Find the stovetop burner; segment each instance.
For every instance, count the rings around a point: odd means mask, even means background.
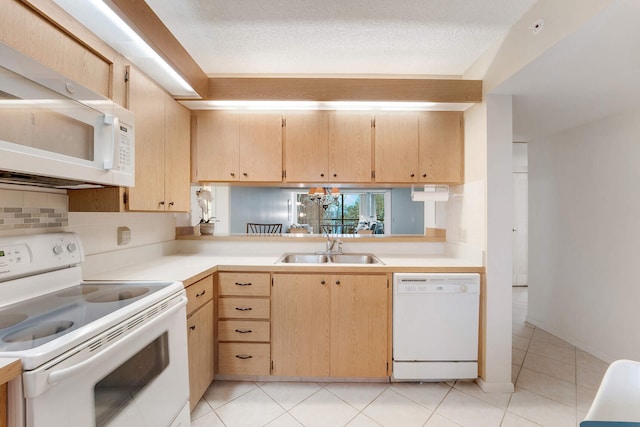
[[[100,319],[166,287],[170,283],[156,282],[149,283],[145,282],[135,283],[101,282],[97,284],[92,283],[77,285],[0,308],[0,352],[28,350],[40,346],[74,331]]]

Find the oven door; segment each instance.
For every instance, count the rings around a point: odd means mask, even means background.
[[[185,296],[181,295],[149,308],[73,350],[38,368],[23,374],[26,420],[26,427],[75,427],[79,426],[140,427],[161,427],[171,425],[183,410],[188,401],[188,381]]]

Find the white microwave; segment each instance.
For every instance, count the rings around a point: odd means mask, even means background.
[[[0,182],[5,182],[63,188],[81,188],[89,186],[135,186],[135,130],[133,113],[119,106],[112,101],[68,79],[8,46],[0,42]]]

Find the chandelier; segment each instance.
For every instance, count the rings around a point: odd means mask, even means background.
[[[338,188],[334,187],[330,189],[323,187],[313,187],[308,191],[309,199],[311,203],[322,207],[323,209],[327,209],[330,205],[338,200],[340,196],[340,192]]]

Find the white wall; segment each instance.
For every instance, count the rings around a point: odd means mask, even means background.
[[[640,249],[640,110],[633,110],[537,141],[529,144],[529,213],[530,243],[529,270],[531,287],[529,293],[529,321],[606,361],[624,358],[640,360],[640,341],[638,331],[640,316],[638,305],[640,298],[638,259]]]

